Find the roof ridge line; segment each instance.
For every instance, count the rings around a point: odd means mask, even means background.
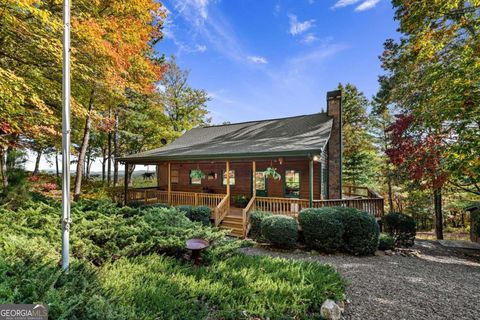
[[[241,122],[232,123],[215,125],[200,127],[192,128],[195,129],[204,128],[208,128],[226,126],[234,125],[251,123],[256,122],[263,122],[279,120],[294,118],[309,116],[320,114],[328,114],[325,112],[316,112],[318,113],[307,114],[292,116],[276,118],[257,120],[252,120]]]

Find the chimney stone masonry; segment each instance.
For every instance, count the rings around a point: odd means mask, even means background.
[[[327,92],[327,114],[333,118],[332,130],[328,144],[328,199],[342,199],[342,156],[343,148],[342,125],[342,109],[341,96],[342,94],[340,90]]]

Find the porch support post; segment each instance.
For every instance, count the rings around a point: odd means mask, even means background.
[[[168,162],[168,180],[167,178],[168,182],[168,203],[170,206],[171,202],[171,164],[172,163]]]
[[[309,206],[310,208],[313,207],[313,157],[309,162]]]
[[[255,197],[256,195],[256,161],[252,161],[252,197]]]
[[[126,207],[127,203],[128,187],[128,171],[129,167],[128,163],[125,163],[124,170],[124,204]]]
[[[229,161],[226,161],[226,192],[229,197],[230,195],[230,168]]]

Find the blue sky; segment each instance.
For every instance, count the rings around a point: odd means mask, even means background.
[[[211,97],[209,108],[215,125],[226,121],[237,122],[313,113],[321,111],[325,106],[326,92],[335,89],[339,82],[356,84],[369,98],[377,91],[377,76],[382,73],[378,57],[382,51],[383,42],[388,38],[398,38],[397,23],[393,19],[393,11],[389,0],[165,0],[164,4],[170,14],[165,26],[165,39],[157,44],[156,50],[166,55],[176,55],[178,64],[185,69],[190,69],[190,83],[193,87],[205,89]],[[41,170],[55,167],[42,158]],[[33,158],[30,154],[26,169],[33,170]],[[93,167],[94,172],[102,169],[98,160]]]
[[[168,56],[174,54],[180,67],[190,70],[190,83],[193,87],[205,89],[212,98],[209,107],[214,123],[242,121],[312,113],[318,112],[324,108],[326,92],[335,88],[339,82],[355,84],[370,98],[378,89],[377,76],[382,73],[378,57],[382,51],[383,42],[388,38],[397,38],[397,22],[392,19],[394,14],[390,0],[165,0],[164,5],[168,11],[168,18],[165,25],[165,38],[157,44],[157,51]]]

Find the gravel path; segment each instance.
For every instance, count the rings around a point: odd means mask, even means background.
[[[343,255],[314,255],[303,252],[277,252],[258,247],[242,249],[245,253],[255,255],[268,255],[294,259],[313,261],[333,265],[344,277],[348,282],[346,295],[349,302],[344,315],[344,319],[430,319],[480,319],[480,252],[446,248],[433,241],[425,241],[417,240],[414,248],[420,251],[420,257],[406,257],[398,255],[391,256],[381,255],[369,257],[358,257]]]

